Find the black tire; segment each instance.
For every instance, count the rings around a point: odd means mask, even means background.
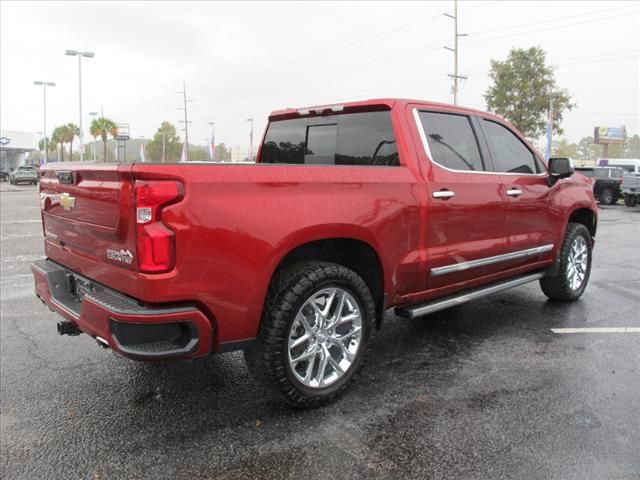
[[[558,273],[556,275],[543,277],[540,281],[540,285],[545,295],[551,299],[563,301],[576,301],[583,293],[588,283],[592,262],[592,239],[588,229],[582,224],[569,222],[563,243],[559,253],[559,258],[560,264]],[[586,246],[586,251],[587,257],[583,280],[576,288],[572,288],[571,282],[569,277],[570,259],[571,250],[574,243],[578,237],[582,237]]]
[[[325,262],[302,262],[287,267],[277,274],[269,288],[258,336],[254,343],[244,354],[251,374],[268,387],[278,392],[287,404],[299,408],[311,408],[327,404],[339,396],[354,378],[364,363],[367,344],[375,319],[375,310],[374,301],[366,284],[355,272],[341,265]],[[347,292],[355,299],[361,314],[362,328],[359,347],[350,366],[334,383],[322,388],[307,386],[295,377],[289,362],[288,340],[291,329],[298,313],[308,299],[322,288],[338,287]]]
[[[629,207],[633,207],[636,206],[638,201],[637,196],[633,195],[629,195],[627,194],[625,195],[624,196],[624,202],[625,206]]]
[[[614,195],[612,190],[608,188],[607,188],[605,189],[604,189],[600,196],[600,201],[601,203],[606,205],[610,205],[614,203]]]

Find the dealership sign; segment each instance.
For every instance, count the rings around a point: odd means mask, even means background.
[[[595,127],[594,132],[594,144],[623,144],[625,140],[626,136],[626,127]]]

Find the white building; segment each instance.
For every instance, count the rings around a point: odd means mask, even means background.
[[[17,167],[25,164],[26,155],[30,152],[36,149],[35,135],[31,132],[22,132],[6,130],[0,130],[0,169],[8,171]]]

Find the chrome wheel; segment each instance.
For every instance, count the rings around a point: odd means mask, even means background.
[[[573,241],[569,252],[567,269],[566,274],[569,285],[572,290],[576,290],[580,288],[584,280],[587,273],[588,261],[588,249],[585,239],[581,236],[577,236]]]
[[[341,288],[335,287],[319,290],[308,298],[297,313],[290,330],[288,341],[288,356],[289,366],[295,378],[307,387],[322,388],[329,386],[342,377],[351,367],[361,346],[362,340],[362,315],[359,305],[353,296]]]

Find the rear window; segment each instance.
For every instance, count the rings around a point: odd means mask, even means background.
[[[389,111],[352,113],[322,117],[313,117],[270,122],[265,138],[261,153],[260,163],[312,164],[321,165],[365,165],[398,166],[399,160]]]
[[[599,170],[595,170],[595,177],[599,179],[605,179],[609,177],[608,169],[597,169]]]
[[[586,170],[581,169],[577,169],[576,171],[587,177],[592,178],[596,175],[595,174],[594,170],[590,169],[584,169]]]
[[[434,112],[420,111],[419,115],[426,137],[432,158],[436,163],[453,170],[483,171],[484,168],[476,137],[471,125],[469,117],[462,115]]]
[[[623,177],[623,170],[621,169],[616,169],[611,169],[610,172],[610,178],[617,179],[622,179]]]

